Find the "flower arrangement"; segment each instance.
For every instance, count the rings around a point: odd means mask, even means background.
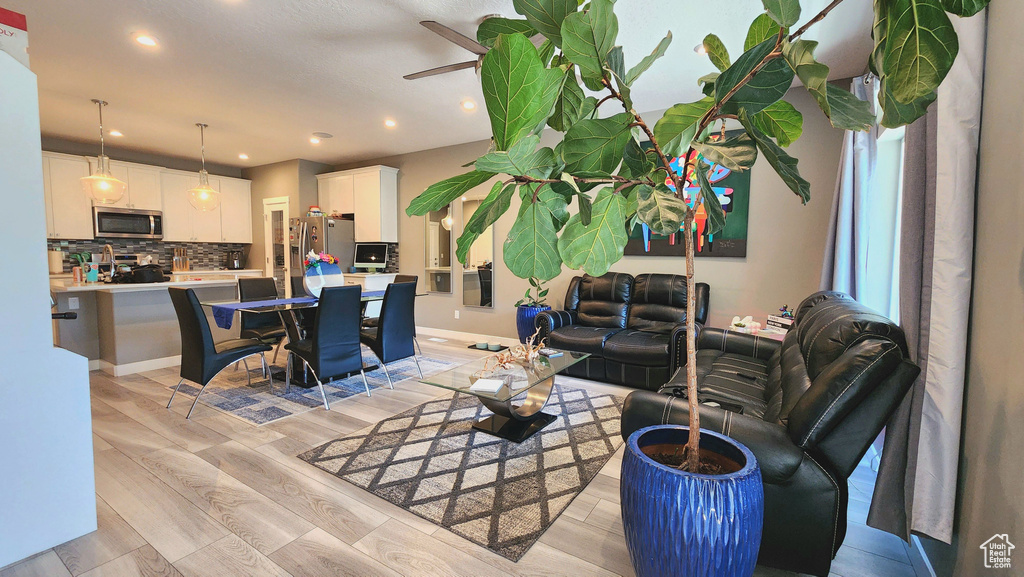
[[[304,260],[304,266],[307,271],[313,268],[319,269],[321,264],[332,264],[336,265],[339,262],[337,258],[327,253],[323,252],[317,253],[311,250],[306,256]]]

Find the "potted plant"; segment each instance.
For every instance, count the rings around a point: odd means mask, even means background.
[[[817,43],[802,36],[845,0],[834,0],[810,18],[801,18],[800,0],[762,0],[765,11],[750,24],[741,55],[734,60],[718,36],[707,34],[702,48],[718,71],[695,80],[706,97],[670,107],[652,127],[641,115],[632,99],[632,85],[666,52],[672,40],[671,32],[648,54],[627,68],[624,48],[615,44],[619,26],[612,0],[515,0],[513,5],[523,19],[488,18],[480,25],[476,39],[488,49],[479,70],[493,136],[491,149],[471,164],[472,170],[431,185],[406,208],[411,217],[441,209],[476,186],[494,181],[489,193],[471,217],[457,243],[457,257],[464,263],[473,242],[519,200],[516,219],[504,244],[504,263],[518,278],[554,279],[565,265],[599,277],[621,258],[630,232],[639,223],[662,235],[693,231],[697,212],[707,215],[703,234],[713,234],[723,229],[726,215],[708,177],[719,165],[734,171],[748,170],[760,155],[804,204],[810,199],[810,183],[801,177],[797,161],[784,149],[801,136],[803,115],[783,98],[798,78],[836,129],[864,131],[877,124],[870,104],[828,81],[830,68],[814,59]],[[880,79],[881,123],[888,128],[909,124],[925,114],[957,54],[957,36],[946,12],[968,17],[983,9],[989,0],[875,0],[874,47],[867,64]],[[694,234],[682,234],[686,253],[687,303],[686,368],[690,423],[681,466],[674,474],[726,485],[729,478],[705,474],[698,412],[694,312]],[[720,536],[715,546],[729,541],[705,491],[684,496],[647,494],[659,503],[643,510],[667,507]],[[627,532],[628,548],[670,546],[676,537],[662,532],[658,543],[633,541]],[[540,132],[549,127],[563,136],[554,147],[541,146]],[[757,500],[738,495],[738,514],[761,516],[760,511],[742,509]],[[725,138],[726,122],[743,127],[742,135]],[[722,575],[706,564],[693,575]],[[721,558],[722,550],[703,551],[709,560]],[[623,492],[638,479],[623,474]],[[545,39],[538,47],[530,40],[539,34]]]
[[[516,319],[518,335],[521,343],[525,343],[536,331],[535,321],[538,313],[552,308],[544,303],[549,290],[543,287],[544,281],[536,277],[529,277],[530,286],[526,291],[523,298],[516,302],[517,312]]]

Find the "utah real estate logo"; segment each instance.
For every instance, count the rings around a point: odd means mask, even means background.
[[[1015,547],[1009,540],[1007,534],[996,534],[980,546],[984,554],[984,567],[992,569],[1007,569],[1011,568],[1011,552]]]

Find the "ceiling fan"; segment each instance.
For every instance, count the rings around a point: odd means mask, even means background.
[[[421,25],[451,42],[477,55],[475,60],[443,66],[411,74],[405,75],[403,79],[412,80],[470,68],[480,69],[484,56],[488,52],[489,48],[474,40],[450,28],[435,21],[420,21]],[[538,48],[544,40],[543,35],[537,34],[531,40]],[[500,15],[490,15],[484,17],[481,22],[490,18],[500,17]]]
[[[405,75],[403,79],[412,80],[470,68],[477,68],[481,65],[483,57],[489,49],[476,41],[454,30],[435,21],[421,21],[420,24],[435,33],[455,44],[468,50],[478,56],[474,60],[460,63],[447,65],[411,74]]]

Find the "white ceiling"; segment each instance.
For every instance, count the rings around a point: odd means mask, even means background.
[[[5,7],[28,15],[31,65],[39,77],[43,134],[92,141],[97,132],[93,98],[107,99],[106,126],[126,134],[112,145],[174,156],[198,156],[199,134],[193,123],[208,122],[207,159],[230,165],[258,165],[297,158],[336,164],[479,140],[490,135],[477,77],[471,69],[415,81],[402,80],[402,74],[472,59],[472,55],[418,25],[419,20],[435,19],[473,38],[479,18],[492,13],[515,15],[509,0],[95,0],[2,0]],[[669,28],[675,35],[669,52],[637,84],[632,95],[640,110],[656,110],[700,97],[694,79],[714,69],[706,58],[692,51],[708,31],[720,35],[736,57],[740,50],[748,23],[762,10],[760,0],[619,0],[620,42],[626,49],[627,66],[649,52]],[[871,5],[867,0],[844,2],[806,37],[821,40],[818,57],[833,68],[833,79],[863,74],[870,45]],[[146,49],[133,42],[132,33],[145,31],[160,39],[159,49]],[[803,0],[805,20],[826,5],[829,0]],[[335,137],[316,147],[307,141],[314,130],[332,133]],[[481,105],[475,113],[463,113],[459,102],[470,97]],[[385,117],[399,122],[395,130],[384,128]],[[250,156],[249,162],[237,159],[242,151]]]

